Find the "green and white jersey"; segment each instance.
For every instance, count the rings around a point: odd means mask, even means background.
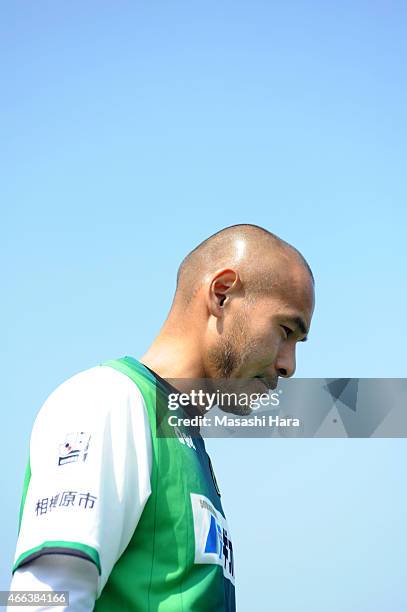
[[[151,491],[150,479],[152,455],[151,433],[143,396],[135,383],[112,367],[97,366],[77,374],[63,383],[48,397],[38,414],[33,427],[20,516],[21,521],[13,570],[41,554],[49,552],[66,552],[91,559],[100,571],[99,594],[102,590],[116,561],[124,551],[131,538]]]
[[[97,566],[99,573],[98,597],[94,609],[100,612],[129,611],[158,611],[162,612],[235,610],[234,567],[233,548],[211,464],[202,437],[191,438],[186,434],[157,437],[157,406],[169,391],[164,382],[134,358],[124,357],[86,370],[67,380],[52,393],[42,407],[34,424],[20,514],[20,529],[13,571],[41,554],[60,552],[87,558]]]

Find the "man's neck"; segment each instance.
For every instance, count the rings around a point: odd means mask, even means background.
[[[204,378],[204,370],[197,344],[192,338],[177,337],[169,334],[157,337],[144,355],[139,358],[139,361],[154,371],[162,378]]]

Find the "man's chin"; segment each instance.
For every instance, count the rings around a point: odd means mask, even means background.
[[[232,406],[222,407],[221,410],[226,413],[238,416],[248,416],[252,414],[253,413],[253,409],[249,406],[245,405],[239,406],[241,405],[236,405]]]

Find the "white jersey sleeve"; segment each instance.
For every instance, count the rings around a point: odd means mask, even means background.
[[[45,554],[25,564],[15,571],[9,591],[40,591],[47,592],[68,591],[68,600],[66,604],[60,603],[53,605],[49,603],[37,603],[31,606],[24,603],[24,612],[66,612],[74,610],[76,612],[90,612],[94,610],[98,584],[98,570],[92,562],[75,556],[70,556],[63,554]],[[10,604],[5,611],[17,610],[17,606]]]
[[[99,577],[97,596],[99,596],[115,564],[129,543],[151,491],[152,446],[151,431],[143,397],[137,385],[126,375],[108,366],[99,365],[80,372],[67,380],[54,390],[42,406],[34,423],[31,437],[28,485],[22,507],[21,521],[14,562],[13,571],[43,554],[56,553],[79,556],[93,562],[98,569]]]

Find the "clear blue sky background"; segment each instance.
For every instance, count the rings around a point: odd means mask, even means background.
[[[286,2],[247,1],[195,2],[53,1],[3,2],[0,21],[1,135],[0,169],[2,296],[0,304],[2,347],[2,475],[0,588],[7,588],[17,532],[18,509],[32,423],[44,399],[64,379],[107,358],[143,354],[165,318],[174,292],[176,268],[185,254],[199,242],[224,226],[244,222],[260,224],[297,246],[307,258],[316,276],[316,309],[308,343],[298,346],[298,377],[406,377],[406,116],[407,6],[402,1]],[[405,440],[310,440],[208,440],[236,550],[238,611],[399,612],[407,608]]]

